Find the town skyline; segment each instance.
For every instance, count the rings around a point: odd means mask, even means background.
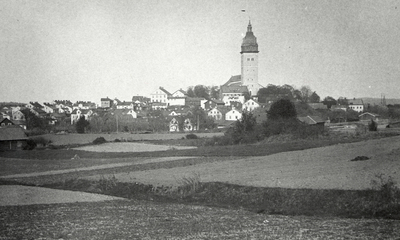
[[[3,22],[0,26],[4,34],[0,37],[4,44],[0,52],[3,57],[0,76],[4,85],[0,91],[0,101],[27,102],[31,101],[48,102],[59,99],[75,101],[83,100],[97,102],[104,97],[116,98],[126,101],[137,95],[148,96],[160,86],[172,92],[196,85],[221,86],[232,76],[240,74],[240,46],[250,17],[259,46],[259,83],[265,87],[269,84],[279,85],[288,84],[297,87],[308,85],[323,98],[327,96],[352,98],[373,97],[399,98],[400,60],[400,46],[397,40],[400,35],[400,20],[396,2],[363,2],[351,3],[344,1],[335,2],[313,1],[280,2],[244,1],[220,1],[211,3],[171,1],[161,2],[152,1],[120,2],[103,1],[75,2],[47,1],[35,2],[5,1],[0,3],[4,11],[0,12]]]

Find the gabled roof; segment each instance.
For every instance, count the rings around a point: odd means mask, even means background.
[[[172,94],[162,87],[160,87],[158,88],[169,96],[169,95],[173,95]]]
[[[176,91],[171,95],[175,95],[175,93],[179,92],[183,94],[183,95],[187,95],[187,92],[181,89],[180,89]]]
[[[361,99],[349,99],[348,102],[349,105],[364,105],[363,100]]]
[[[30,102],[31,105],[36,108],[43,108],[43,106],[37,102]]]
[[[118,103],[119,106],[122,106],[120,105],[125,106],[123,105],[128,106],[129,106],[133,103],[131,102],[124,102],[126,101]]]
[[[381,115],[368,112],[366,112],[359,115],[359,117],[360,117],[364,115],[369,115],[373,117],[381,117],[379,116]]]
[[[312,124],[323,123],[325,122],[321,117],[317,116],[307,116],[305,117],[297,117],[300,121],[311,125]]]
[[[1,127],[0,130],[0,141],[21,140],[27,140],[28,138],[25,133],[23,129],[21,127],[14,125],[13,126],[5,127]]]
[[[101,98],[101,101],[113,101],[113,100],[107,97],[105,98]]]

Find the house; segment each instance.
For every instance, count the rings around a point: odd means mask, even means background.
[[[172,118],[169,123],[169,131],[172,132],[179,132],[179,123],[177,119],[178,118]]]
[[[357,112],[361,112],[360,113],[364,111],[364,104],[362,99],[355,99],[355,98],[351,100],[348,100],[348,105],[349,103],[348,108],[349,108]]]
[[[23,149],[25,145],[26,146],[28,138],[25,133],[23,129],[18,126],[12,125],[11,126],[5,127],[0,127],[0,151],[13,150],[18,150]]]
[[[204,100],[204,98],[192,98],[188,97],[187,99],[186,97],[186,106],[188,106],[192,107],[199,106],[200,108],[202,100]]]
[[[179,96],[175,97],[173,96],[169,96],[167,99],[168,105],[171,106],[185,106],[186,104],[186,97]]]
[[[206,110],[210,110],[216,107],[224,106],[225,104],[222,100],[212,99],[208,100],[206,100],[202,101],[202,105],[201,107]]]
[[[245,111],[251,112],[255,110],[255,109],[260,107],[260,104],[252,99],[249,99],[249,100],[245,102],[242,106],[242,110]]]
[[[147,97],[141,96],[133,96],[132,98],[132,102],[138,102],[147,103],[151,101],[151,99]]]
[[[160,110],[165,109],[163,110],[167,109],[167,103],[159,102],[154,102],[151,104],[151,108],[154,110]]]
[[[22,112],[18,110],[19,111],[13,111],[12,114],[12,120],[17,121],[25,121],[25,116]]]
[[[101,98],[101,103],[100,107],[103,108],[111,108],[113,104],[113,100],[107,97],[105,98]]]
[[[220,95],[221,99],[225,104],[226,106],[230,106],[231,101],[232,102],[240,102],[243,104],[245,101],[245,94],[249,93],[247,86],[242,85],[241,76],[242,75],[235,75],[237,76],[232,76],[225,84],[220,87]]]
[[[10,119],[11,118],[9,114],[7,112],[3,111],[1,112],[0,113],[0,118],[5,118]]]
[[[96,108],[96,104],[89,101],[78,101],[74,104],[73,105],[73,109],[86,109],[86,110],[90,109],[94,109]]]
[[[116,106],[117,109],[133,109],[134,107],[134,106],[133,102],[128,102],[122,101],[124,102],[119,102]]]
[[[235,109],[233,109],[229,111],[225,114],[225,120],[229,121],[233,121],[240,120],[242,117],[242,113],[239,111]]]
[[[26,106],[27,108],[34,109],[43,109],[44,107],[40,104],[37,102],[29,102]]]
[[[183,123],[183,130],[186,132],[190,131],[194,131],[196,130],[196,126],[192,124],[191,120],[188,118],[186,118]]]
[[[43,109],[46,113],[51,114],[49,113],[53,113],[57,111],[58,111],[58,109],[55,105],[48,103],[43,103]]]
[[[7,118],[5,118],[1,120],[0,118],[0,127],[3,127],[15,125],[12,121]]]
[[[379,121],[380,119],[380,115],[367,112],[360,114],[359,117],[360,121],[366,121],[370,122],[371,120],[375,121]]]
[[[324,125],[326,121],[321,118],[322,117],[316,116],[307,116],[303,117],[297,117],[297,118],[299,121],[309,125],[320,125],[324,126]]]
[[[181,89],[180,89],[176,91],[172,94],[172,97],[187,97],[187,92]]]
[[[168,97],[171,97],[172,95],[172,94],[162,87],[158,87],[160,88],[158,89],[152,93],[151,94],[151,102],[158,102],[167,104],[168,102]]]
[[[342,110],[343,111],[347,111],[348,107],[347,105],[332,105],[330,109],[332,111],[338,111]]]
[[[226,107],[214,107],[214,108],[207,112],[207,115],[217,121],[225,120],[224,119],[225,114],[230,110]]]
[[[75,123],[83,116],[85,117],[85,120],[89,120],[91,115],[93,114],[93,112],[92,110],[84,109],[75,109],[71,114],[71,125]]]

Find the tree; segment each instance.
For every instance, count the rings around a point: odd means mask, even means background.
[[[214,99],[219,99],[220,91],[219,87],[217,86],[211,86],[209,91],[210,93],[210,97]]]
[[[234,144],[245,143],[249,143],[257,141],[261,139],[262,138],[261,133],[260,131],[255,131],[257,124],[256,117],[250,112],[246,112],[246,111],[242,113],[242,117],[241,119],[236,121],[234,127],[228,130],[225,135],[229,137],[232,141]]]
[[[338,104],[341,105],[348,105],[348,101],[347,98],[343,97],[339,97],[337,101]]]
[[[310,95],[309,100],[309,102],[312,103],[319,103],[320,101],[320,97],[315,91]]]
[[[86,127],[88,127],[90,123],[87,120],[86,121],[84,116],[81,116],[77,122],[76,125],[76,131],[79,133],[85,133]]]
[[[269,84],[266,88],[262,88],[258,91],[257,95],[259,103],[264,103],[268,101],[275,101],[283,98],[285,99],[294,100],[293,93],[296,90],[291,86],[286,84],[282,86],[275,85],[271,84]]]
[[[268,119],[274,120],[278,120],[283,119],[281,120],[295,119],[297,116],[297,114],[295,106],[290,100],[286,99],[280,99],[272,104],[270,109],[268,112]]]
[[[24,114],[26,121],[27,130],[39,129],[44,130],[45,130],[48,125],[45,120],[37,116],[28,108],[27,108],[20,111]]]
[[[303,102],[307,102],[305,103],[309,102],[312,90],[311,89],[309,86],[302,86],[300,89],[301,97],[301,101]]]
[[[194,95],[199,98],[201,98],[210,99],[209,90],[206,86],[202,85],[196,85],[194,88]]]
[[[187,92],[187,96],[190,97],[194,98],[195,96],[193,89],[193,88],[191,85],[189,88],[188,86]]]
[[[322,102],[323,104],[327,106],[328,110],[329,109],[332,107],[330,106],[337,105],[337,101],[332,97],[331,96],[327,96],[327,98],[326,96]]]

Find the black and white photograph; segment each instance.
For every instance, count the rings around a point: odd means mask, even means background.
[[[400,1],[396,0],[49,0],[0,0],[0,240],[41,239],[277,239],[400,239]]]

